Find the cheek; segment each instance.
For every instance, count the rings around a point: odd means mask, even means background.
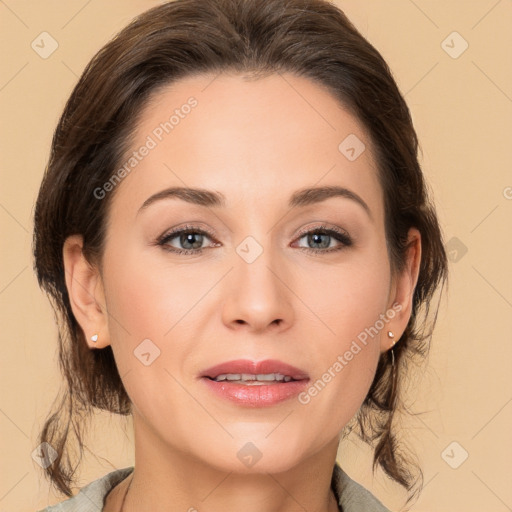
[[[380,353],[380,339],[386,332],[386,322],[393,318],[386,311],[389,289],[390,276],[386,258],[380,258],[373,255],[369,250],[365,257],[359,258],[358,262],[336,270],[320,277],[315,293],[310,296],[311,309],[317,313],[320,321],[315,321],[316,329],[314,358],[317,371],[309,388],[299,401],[313,413],[323,416],[333,429],[346,424],[359,408],[367,393],[374,377]],[[374,254],[383,254],[376,250]]]
[[[118,333],[122,339],[128,331],[132,336],[162,339],[197,302],[207,284],[201,282],[185,267],[166,265],[164,257],[156,260],[147,257],[146,252],[139,250],[130,252],[126,249],[121,255],[112,250],[105,259],[105,292],[108,298],[109,311],[115,320],[108,325],[112,332]]]
[[[353,271],[332,280],[332,290],[330,306],[332,319],[336,326],[336,331],[343,334],[343,339],[349,338],[354,339],[361,333],[375,324],[381,314],[385,312],[389,289],[388,275],[379,268],[366,268],[359,272]]]
[[[171,422],[180,414],[185,417],[180,424],[188,424],[190,411],[190,398],[181,388],[173,377],[181,381],[182,362],[186,360],[194,349],[194,342],[187,330],[193,318],[194,306],[205,292],[209,281],[203,282],[202,289],[196,288],[201,284],[198,277],[177,267],[161,266],[154,260],[147,260],[142,250],[130,252],[125,244],[122,254],[115,251],[105,252],[104,274],[105,288],[109,313],[109,333],[116,364],[126,390],[135,407],[143,417],[151,418],[151,422],[161,422],[162,431],[168,430]]]
[[[374,325],[386,308],[390,289],[390,272],[388,262],[381,246],[376,244],[367,250],[353,253],[342,264],[328,268],[319,265],[316,270],[308,273],[313,277],[305,278],[298,278],[297,283],[302,283],[300,296],[307,298],[307,305],[314,311],[325,326],[325,335],[321,338],[329,341],[329,346],[338,349],[342,349],[348,340],[355,338],[366,329]]]
[[[198,350],[197,340],[203,338],[204,319],[210,317],[204,309],[210,304],[209,313],[219,310],[211,305],[212,271],[205,263],[203,271],[196,270],[193,264],[183,264],[171,263],[164,253],[160,254],[154,247],[143,249],[139,246],[130,250],[129,243],[118,244],[123,250],[116,250],[116,243],[105,250],[104,265],[104,279],[109,315],[109,326],[110,340],[120,375],[129,375],[125,386],[134,403],[140,402],[141,389],[155,389],[160,387],[162,375],[167,379],[169,375],[165,370],[179,378],[189,369],[183,362],[190,361]],[[168,385],[173,387],[176,382],[170,379]]]

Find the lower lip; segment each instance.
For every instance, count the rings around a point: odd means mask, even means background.
[[[242,406],[253,407],[261,407],[270,406],[287,400],[297,395],[305,389],[307,385],[308,379],[285,382],[274,382],[270,384],[258,385],[247,385],[226,381],[220,381],[218,382],[208,378],[202,378],[209,389],[219,396]]]

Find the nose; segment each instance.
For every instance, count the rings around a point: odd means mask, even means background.
[[[270,330],[274,332],[287,330],[293,323],[293,310],[292,303],[293,293],[288,286],[287,271],[278,265],[276,259],[272,259],[269,251],[265,251],[254,261],[249,263],[238,256],[233,271],[229,273],[224,292],[226,298],[223,304],[222,319],[225,325],[234,330],[242,330],[253,333],[261,333]]]

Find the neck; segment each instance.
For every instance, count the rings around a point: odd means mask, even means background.
[[[135,468],[131,476],[123,481],[125,491],[118,494],[119,505],[113,510],[120,512],[123,499],[122,512],[133,512],[139,510],[152,510],[152,512],[197,511],[222,512],[229,510],[243,510],[247,512],[302,512],[307,509],[323,512],[338,512],[339,508],[331,487],[331,480],[339,439],[334,439],[330,445],[316,454],[278,472],[266,471],[244,471],[228,470],[210,465],[187,452],[160,442],[142,425],[134,426],[135,440]],[[240,464],[240,469],[246,469]]]

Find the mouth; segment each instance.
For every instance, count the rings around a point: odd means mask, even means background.
[[[210,368],[201,373],[200,377],[216,395],[242,406],[253,407],[260,407],[273,405],[295,396],[306,387],[309,377],[305,371],[278,360],[268,360],[257,362],[246,360],[237,360],[223,363]]]
[[[260,374],[236,374],[231,373],[227,374],[220,374],[214,378],[206,377],[216,382],[227,382],[251,386],[256,385],[267,385],[278,382],[288,382],[297,380],[290,376],[278,373]]]
[[[203,371],[200,376],[205,377],[218,382],[221,381],[244,383],[250,385],[259,385],[274,382],[286,382],[309,379],[308,375],[305,371],[278,360],[265,360],[257,362],[243,359],[226,362],[216,365]]]

